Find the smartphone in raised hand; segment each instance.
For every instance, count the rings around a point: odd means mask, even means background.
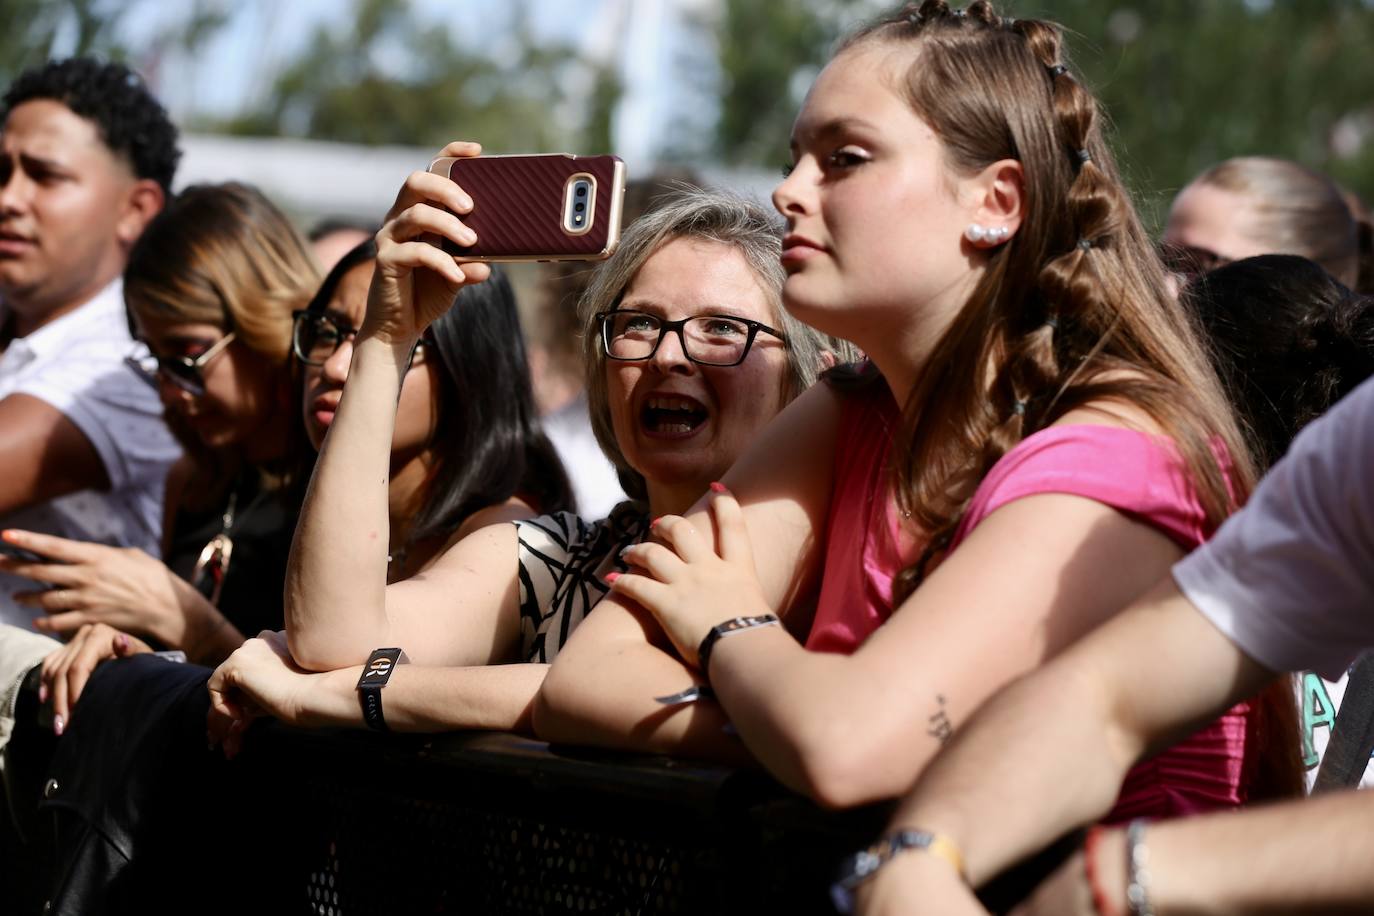
[[[474,246],[460,246],[444,239],[444,250],[462,259],[476,261],[523,261],[596,260],[608,258],[618,244],[625,182],[625,165],[619,157],[607,155],[536,154],[438,158],[431,165],[429,171],[451,178],[469,195],[475,206],[461,218],[478,236]]]

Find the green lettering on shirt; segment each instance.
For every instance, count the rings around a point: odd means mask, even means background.
[[[1310,769],[1318,765],[1320,757],[1315,748],[1314,734],[1317,727],[1324,726],[1328,733],[1328,740],[1335,721],[1336,711],[1321,678],[1313,672],[1306,672],[1302,680],[1302,691],[1303,697],[1302,710],[1303,724],[1302,737],[1304,764],[1306,768]]]

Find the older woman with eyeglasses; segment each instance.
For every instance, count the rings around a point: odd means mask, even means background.
[[[414,578],[386,586],[383,501],[366,493],[385,467],[377,441],[396,412],[396,376],[403,358],[455,287],[486,277],[487,266],[433,262],[432,248],[410,244],[424,231],[440,231],[461,242],[441,206],[460,211],[459,190],[446,178],[420,173],[411,177],[379,238],[379,268],[352,355],[354,381],[336,412],[302,516],[288,581],[285,634],[247,642],[211,679],[212,700],[231,751],[246,720],[263,712],[300,725],[371,725],[409,732],[475,728],[528,730],[530,705],[558,648],[608,589],[607,576],[624,568],[619,551],[645,537],[655,516],[687,508],[725,471],[763,425],[814,380],[826,357],[822,337],[781,310],[780,235],[775,220],[756,206],[725,195],[693,190],[669,201],[628,228],[616,253],[598,271],[580,307],[588,350],[588,390],[594,430],[632,498],[599,521],[564,512],[495,523],[461,539]],[[399,646],[413,663],[394,668],[379,717],[365,713],[356,686],[373,649]]]

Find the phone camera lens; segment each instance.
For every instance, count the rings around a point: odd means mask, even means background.
[[[575,204],[575,210],[579,213],[585,210],[585,204],[580,202]]]
[[[576,196],[581,197],[585,197],[587,193],[587,189],[586,185],[579,184],[576,189]]]

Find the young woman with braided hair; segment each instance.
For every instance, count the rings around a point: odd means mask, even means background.
[[[859,372],[831,378],[790,405],[692,513],[657,520],[655,542],[625,551],[632,567],[556,660],[535,706],[535,727],[546,739],[709,756],[737,755],[739,742],[782,781],[833,807],[853,805],[901,793],[977,705],[1004,684],[1055,654],[1147,587],[1215,528],[1251,487],[1253,463],[1188,319],[1166,291],[1165,276],[1102,141],[1096,104],[1063,59],[1059,27],[1039,21],[1000,19],[985,1],[958,12],[932,0],[867,27],[847,40],[813,85],[793,130],[793,167],[773,199],[787,220],[785,304],[802,321],[856,343],[871,359]],[[1115,817],[1176,814],[1240,803],[1249,740],[1243,707],[1131,775]],[[1044,712],[1072,716],[1074,697]]]

